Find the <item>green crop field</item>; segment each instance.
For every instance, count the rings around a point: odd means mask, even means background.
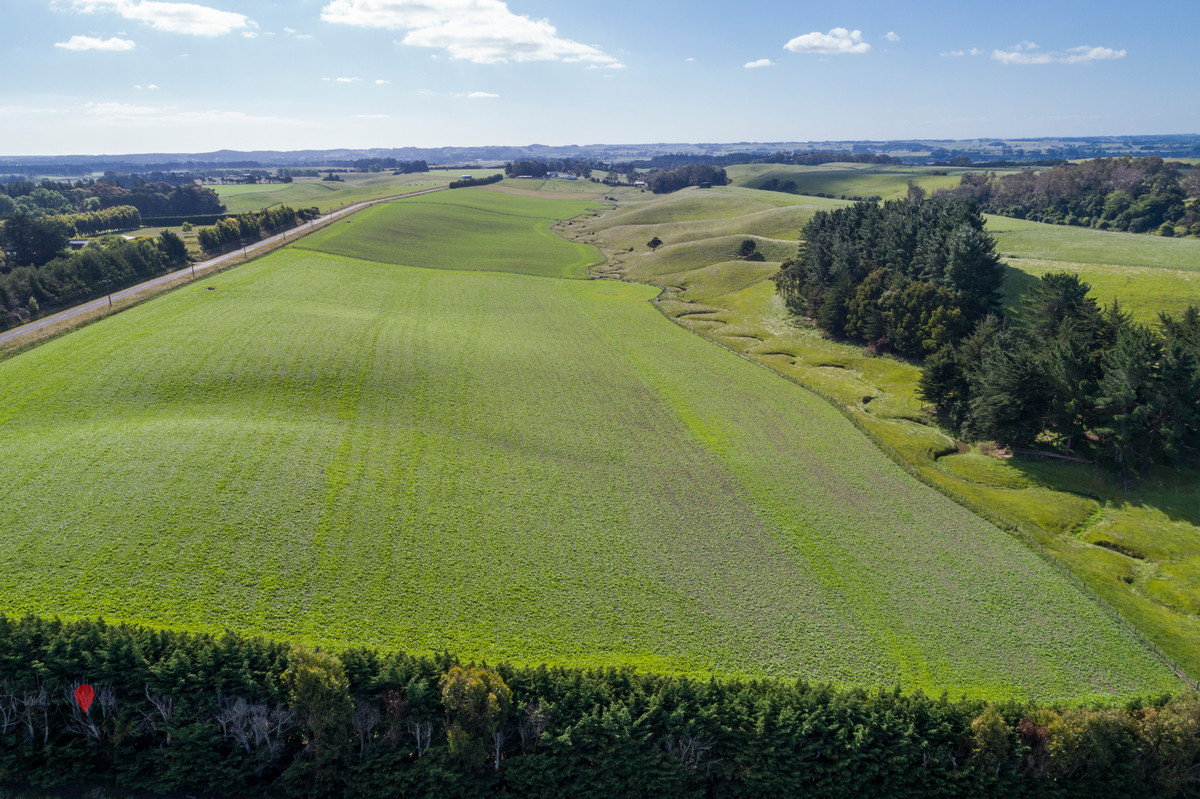
[[[588,201],[516,197],[499,191],[453,190],[393,201],[375,206],[303,239],[295,246],[341,255],[387,263],[467,270],[510,272],[560,277],[586,277],[588,267],[602,260],[595,248],[566,241],[549,229],[558,219],[578,216],[602,205]]]
[[[610,258],[605,274],[667,287],[659,306],[665,313],[701,335],[832,397],[882,443],[932,484],[1037,542],[1196,677],[1200,674],[1200,474],[1194,469],[1165,470],[1129,489],[1087,467],[1070,467],[1021,458],[999,459],[965,451],[932,425],[916,391],[919,367],[890,357],[867,357],[862,348],[825,340],[814,329],[789,317],[770,279],[796,246],[778,233],[779,219],[769,209],[781,194],[728,187],[704,191],[691,189],[658,198],[636,193],[621,195],[618,210],[564,231],[601,247]],[[1200,242],[1116,234],[991,217],[988,228],[998,233],[1001,250],[1011,254],[1022,240],[1038,242],[1038,260],[1012,259],[1011,291],[1044,271],[1080,272],[1103,302],[1115,296],[1140,320],[1153,323],[1159,310],[1175,310],[1200,301],[1196,271],[1200,266]],[[736,260],[736,246],[745,237],[755,238],[764,261]],[[665,243],[653,252],[644,243],[656,235]],[[811,198],[791,198],[838,207],[845,203]]]
[[[1179,685],[1169,670],[1059,572],[1020,543],[905,474],[823,399],[670,323],[648,302],[658,290],[633,284],[454,270],[455,258],[431,259],[432,270],[292,247],[86,327],[0,363],[0,456],[5,464],[0,525],[0,611],[89,616],[205,630],[230,628],[338,647],[357,644],[533,663],[624,665],[695,674],[797,677],[979,695],[1076,699],[1174,690]],[[404,248],[406,213],[437,211],[460,239],[485,238],[500,203],[518,220],[561,217],[555,205],[465,189],[458,203],[397,203],[346,226],[368,239],[388,235]],[[734,275],[705,296],[749,296],[762,281]],[[751,275],[762,277],[764,263],[742,263]],[[541,264],[528,272],[554,275],[560,267]]]
[[[943,167],[923,167],[843,163],[833,163],[816,166],[800,166],[777,164],[757,164],[735,165],[725,168],[733,185],[758,189],[768,180],[776,179],[781,183],[791,180],[797,184],[797,192],[804,194],[827,194],[836,197],[865,197],[878,196],[888,199],[905,196],[909,179],[931,192],[939,188],[952,188],[959,185],[962,175],[971,169]]]
[[[442,170],[393,176],[389,173],[338,173],[343,181],[324,181],[319,178],[297,178],[289,184],[218,185],[213,187],[230,213],[260,210],[265,207],[282,204],[298,208],[316,206],[324,213],[358,202],[438,186],[444,186],[466,173],[476,177],[485,177],[497,173],[497,169],[458,170]]]

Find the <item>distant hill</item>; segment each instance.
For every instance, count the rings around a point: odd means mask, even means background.
[[[265,150],[240,151],[220,150],[203,153],[155,153],[100,155],[0,156],[0,173],[50,173],[67,176],[106,170],[131,171],[224,168],[263,168],[293,166],[350,166],[358,159],[391,157],[402,160],[423,160],[434,166],[478,163],[497,164],[512,160],[536,158],[580,158],[614,162],[668,155],[721,156],[744,153],[748,159],[778,152],[843,151],[849,154],[876,154],[896,157],[909,164],[1003,162],[1020,163],[1060,159],[1076,159],[1123,155],[1156,155],[1166,158],[1200,157],[1200,134],[1167,135],[1013,139],[780,142],[603,144],[575,145],[542,145],[421,148],[417,147],[281,151]]]

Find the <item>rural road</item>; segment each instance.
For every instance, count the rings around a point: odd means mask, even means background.
[[[307,235],[303,228],[312,228],[316,222],[330,221],[378,203],[446,190],[446,186],[370,200],[351,205],[318,218],[310,225],[306,223],[248,246],[209,260],[196,263],[100,298],[65,310],[0,334],[0,345],[7,342],[54,324],[109,304],[110,299],[115,300],[134,296],[148,289],[168,283],[180,277],[193,272],[197,273],[222,264],[245,253],[250,253],[286,239],[289,235],[295,240]]]

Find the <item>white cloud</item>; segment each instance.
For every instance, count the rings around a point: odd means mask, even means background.
[[[374,82],[375,85],[386,85],[390,84],[390,81],[385,79],[376,79]]]
[[[1040,65],[1056,63],[1071,64],[1079,64],[1105,60],[1113,60],[1124,58],[1128,51],[1102,47],[1081,46],[1070,48],[1064,52],[1039,52],[1036,44],[1029,42],[1023,42],[1009,50],[994,50],[992,54],[993,59],[1007,65]]]
[[[972,48],[968,50],[956,50],[939,53],[940,57],[954,57],[975,56],[983,54],[983,50],[976,48]]]
[[[1081,46],[1068,49],[1066,56],[1061,59],[1063,63],[1074,64],[1102,60],[1113,60],[1124,58],[1127,54],[1126,49],[1116,50],[1112,48]]]
[[[113,37],[106,40],[86,36],[76,35],[71,37],[68,41],[55,43],[54,47],[74,51],[81,51],[96,50],[114,52],[128,51],[135,48],[135,43],[130,40]]]
[[[145,86],[139,84],[132,87],[136,90],[140,91],[144,90],[149,91],[155,91],[160,89],[159,85],[153,84],[149,84]]]
[[[333,0],[321,11],[321,18],[326,22],[366,27],[407,30],[400,42],[404,45],[444,49],[454,58],[479,63],[550,61],[591,64],[615,68],[620,66],[619,60],[596,47],[560,37],[555,27],[547,20],[537,20],[511,12],[503,0],[345,0]]]
[[[685,59],[685,63],[689,63],[694,62],[697,60],[693,57],[689,57]]]
[[[750,69],[773,66],[776,64],[769,59],[765,58],[762,58],[745,64],[743,68]]]
[[[464,94],[469,99],[496,99],[500,97],[499,94],[477,91]]]
[[[901,37],[894,32],[888,32],[884,37],[887,41],[892,42],[897,42],[901,40]]]
[[[836,54],[861,54],[870,51],[870,45],[863,40],[861,31],[857,30],[850,31],[845,28],[838,27],[833,29],[826,34],[814,32],[795,37],[784,45],[784,49],[794,52],[801,53]]]
[[[161,2],[157,0],[72,0],[71,8],[85,13],[114,12],[126,19],[143,23],[158,31],[201,36],[215,36],[258,26],[244,14],[224,11],[207,6],[184,2]]]
[[[254,39],[259,36],[258,32],[254,31],[247,31],[240,34],[245,38],[250,39]]]
[[[328,82],[332,82],[346,84],[356,83],[361,81],[362,79],[358,77],[335,77],[337,78],[324,77],[322,81]]]

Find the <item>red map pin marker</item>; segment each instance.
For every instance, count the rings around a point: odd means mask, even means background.
[[[87,713],[95,697],[95,691],[90,685],[82,684],[76,690],[74,695],[77,702],[84,713]]]

